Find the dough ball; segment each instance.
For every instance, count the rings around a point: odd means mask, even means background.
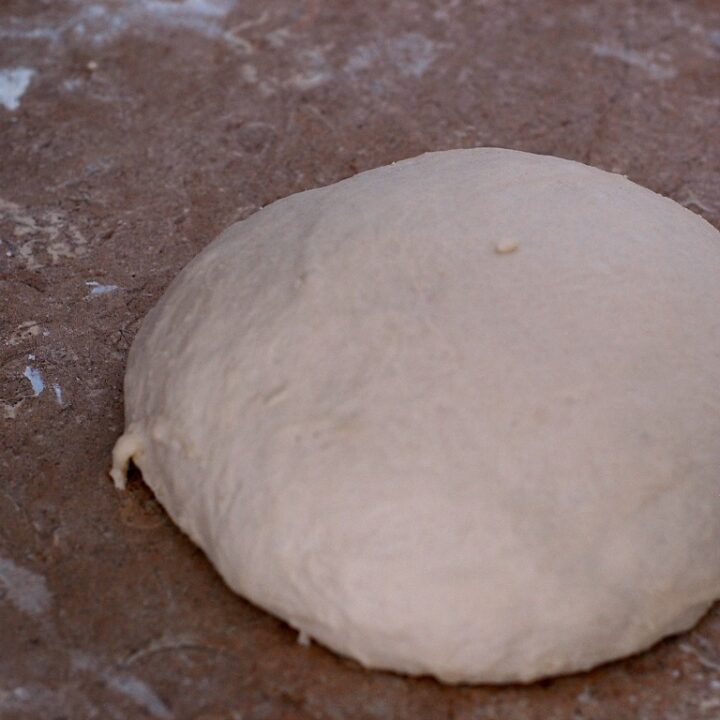
[[[576,671],[635,652],[694,624],[720,592],[720,234],[688,210],[619,176],[561,159],[497,149],[434,152],[278,201],[225,231],[183,270],[147,317],[131,349],[125,384],[127,427],[115,450],[114,477],[120,486],[131,457],[172,518],[206,553],[231,588],[311,638],[369,667],[432,675],[448,682],[507,682]]]

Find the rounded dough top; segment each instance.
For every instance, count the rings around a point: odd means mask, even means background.
[[[584,668],[640,650],[693,624],[720,592],[720,234],[700,217],[622,177],[569,161],[499,149],[434,152],[278,201],[225,231],[184,269],[144,322],[131,350],[125,385],[127,430],[116,446],[114,476],[120,485],[130,456],[173,519],[202,547],[230,586],[314,639],[371,667],[434,675],[446,681],[521,681]]]

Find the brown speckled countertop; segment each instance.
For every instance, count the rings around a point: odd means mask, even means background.
[[[181,267],[223,227],[280,197],[428,150],[489,144],[558,155],[621,172],[720,224],[720,5],[714,0],[511,0],[366,2],[185,0],[4,0],[0,9],[0,711],[2,719],[169,718],[203,720],[408,719],[503,720],[717,720],[720,716],[720,606],[691,633],[665,641],[648,653],[580,675],[520,687],[444,687],[434,681],[366,671],[316,646],[301,647],[289,628],[230,593],[198,550],[174,528],[137,478],[126,495],[115,492],[106,474],[112,442],[122,427],[121,381],[128,347],[141,318]]]

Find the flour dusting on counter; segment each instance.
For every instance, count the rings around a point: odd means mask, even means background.
[[[4,586],[4,597],[21,612],[30,615],[38,615],[48,610],[51,600],[46,581],[43,576],[19,566],[9,559],[0,557],[0,586]]]

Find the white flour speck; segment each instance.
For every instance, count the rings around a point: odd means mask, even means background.
[[[32,79],[35,74],[35,70],[30,68],[22,67],[8,68],[0,70],[0,104],[10,111],[16,110],[20,105],[20,101],[29,86]]]
[[[154,717],[164,719],[173,718],[172,714],[167,706],[150,685],[134,675],[123,672],[118,672],[95,657],[79,652],[73,652],[71,658],[73,670],[91,673],[102,679],[106,686],[130,699],[141,708]]]
[[[23,375],[31,384],[34,396],[40,395],[45,390],[45,384],[40,371],[29,365],[25,368]]]
[[[86,281],[85,284],[91,288],[89,295],[91,297],[108,294],[114,292],[118,289],[118,285],[106,285],[99,283],[96,281]]]
[[[106,673],[105,678],[109,687],[133,700],[138,706],[144,709],[154,717],[161,718],[171,718],[172,716],[168,708],[149,685],[133,675],[125,674],[119,674],[111,675]]]

